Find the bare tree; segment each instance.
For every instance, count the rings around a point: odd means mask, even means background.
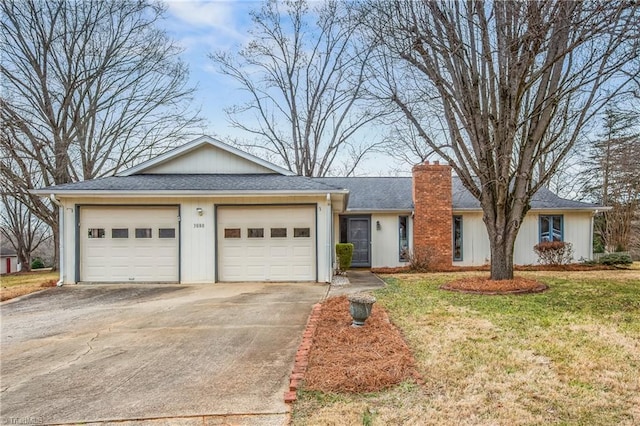
[[[2,127],[0,171],[11,193],[52,228],[57,239],[57,209],[49,203],[29,194],[28,190],[37,186],[60,184],[108,175],[167,149],[194,128],[198,120],[190,108],[192,89],[187,86],[188,70],[178,57],[181,51],[157,26],[164,13],[164,8],[150,0],[0,0],[2,43],[0,116]]]
[[[5,192],[1,192],[0,196],[2,203],[0,214],[0,229],[3,239],[8,242],[16,251],[18,258],[18,262],[21,266],[21,271],[29,271],[31,263],[31,254],[43,244],[51,238],[50,230],[46,224],[35,216],[19,201]]]
[[[634,241],[632,224],[640,206],[640,151],[640,114],[634,110],[630,111],[621,110],[618,106],[608,106],[604,112],[602,137],[591,146],[585,161],[585,169],[581,176],[583,184],[582,192],[585,196],[613,208],[605,213],[596,222],[596,233],[601,237],[605,251],[628,251]]]
[[[637,3],[624,1],[543,1],[457,2],[424,0],[411,2],[397,1],[392,3],[372,1],[365,6],[368,19],[370,36],[379,45],[382,59],[378,64],[386,69],[384,81],[379,83],[382,95],[391,101],[413,125],[425,143],[438,155],[450,163],[463,184],[480,202],[490,242],[492,280],[513,278],[513,253],[515,240],[533,194],[545,184],[582,133],[585,126],[610,98],[618,94],[632,77],[621,72],[628,60],[637,54],[637,45],[629,40],[638,37]],[[446,124],[447,140],[444,144],[431,136],[423,123],[425,104],[438,104],[429,110],[439,111]],[[537,167],[543,160],[547,162],[544,168]]]
[[[306,1],[283,1],[267,0],[259,10],[252,13],[253,27],[250,33],[251,41],[235,55],[224,52],[213,53],[210,58],[219,66],[222,73],[236,81],[251,99],[246,103],[227,110],[230,121],[234,126],[247,132],[255,138],[253,146],[282,161],[285,166],[299,175],[310,176],[324,176],[330,172],[336,161],[349,157],[348,175],[352,173],[365,155],[377,143],[363,142],[364,136],[359,137],[365,127],[381,114],[364,105],[365,66],[369,59],[370,50],[360,51],[357,36],[358,23],[350,19],[344,4],[333,0],[324,1],[311,10]]]

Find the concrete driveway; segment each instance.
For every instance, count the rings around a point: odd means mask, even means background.
[[[282,424],[286,418],[286,407],[283,401],[295,355],[311,306],[324,297],[328,287],[320,284],[248,284],[242,283],[192,286],[162,285],[117,285],[67,286],[46,291],[1,306],[1,327],[0,406],[2,423],[83,423],[128,420],[132,423],[203,424]]]

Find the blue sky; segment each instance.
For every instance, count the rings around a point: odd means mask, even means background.
[[[229,135],[236,135],[237,131],[228,125],[223,108],[233,105],[233,101],[242,97],[242,93],[234,83],[218,73],[212,60],[207,55],[217,50],[235,50],[247,40],[247,31],[250,26],[249,10],[259,7],[260,3],[252,1],[198,1],[172,0],[166,2],[168,9],[168,18],[166,22],[166,31],[184,47],[183,59],[189,64],[191,82],[198,87],[196,104],[202,107],[202,114],[209,122],[208,133],[222,137]]]
[[[220,74],[208,54],[217,50],[234,51],[248,41],[248,31],[251,26],[250,10],[260,7],[261,1],[235,0],[165,0],[168,10],[165,30],[184,47],[183,59],[189,64],[191,82],[199,88],[194,103],[202,108],[202,115],[208,122],[207,133],[224,141],[230,137],[244,137],[243,133],[229,125],[223,109],[246,99],[245,95],[231,79]],[[359,166],[358,175],[385,175],[394,174],[398,164],[380,154],[373,154]],[[408,165],[403,165],[403,175],[410,171]]]

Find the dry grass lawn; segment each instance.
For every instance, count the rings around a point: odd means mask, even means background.
[[[640,269],[628,270],[572,272],[520,272],[521,276],[545,282],[551,288],[544,293],[506,296],[486,296],[442,291],[437,287],[451,280],[484,273],[449,273],[422,275],[403,274],[385,277],[389,287],[376,293],[378,302],[385,307],[391,319],[402,331],[414,354],[419,371],[426,383],[422,386],[407,382],[386,391],[366,394],[325,393],[300,390],[293,414],[293,425],[385,425],[389,424],[520,425],[556,424],[625,425],[640,425]]]
[[[17,273],[0,276],[0,301],[4,301],[27,294],[42,290],[43,288],[55,286],[59,278],[58,272],[47,271],[38,271],[22,273]]]

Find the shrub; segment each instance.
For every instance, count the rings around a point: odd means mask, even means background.
[[[549,241],[547,242],[542,242],[534,246],[534,250],[538,256],[539,260],[539,263],[546,265],[562,265],[571,263],[573,259],[573,253],[572,244],[568,242],[556,241]]]
[[[340,272],[343,272],[347,270],[351,267],[352,260],[354,248],[354,245],[351,243],[337,243],[336,246],[336,253]]]
[[[44,263],[41,258],[36,258],[32,261],[31,265],[31,269],[40,269],[45,267]]]
[[[408,251],[409,270],[413,272],[429,272],[434,271],[432,249],[424,247],[413,251]]]
[[[632,264],[632,260],[628,253],[612,253],[601,256],[598,262],[605,265],[628,265]]]

